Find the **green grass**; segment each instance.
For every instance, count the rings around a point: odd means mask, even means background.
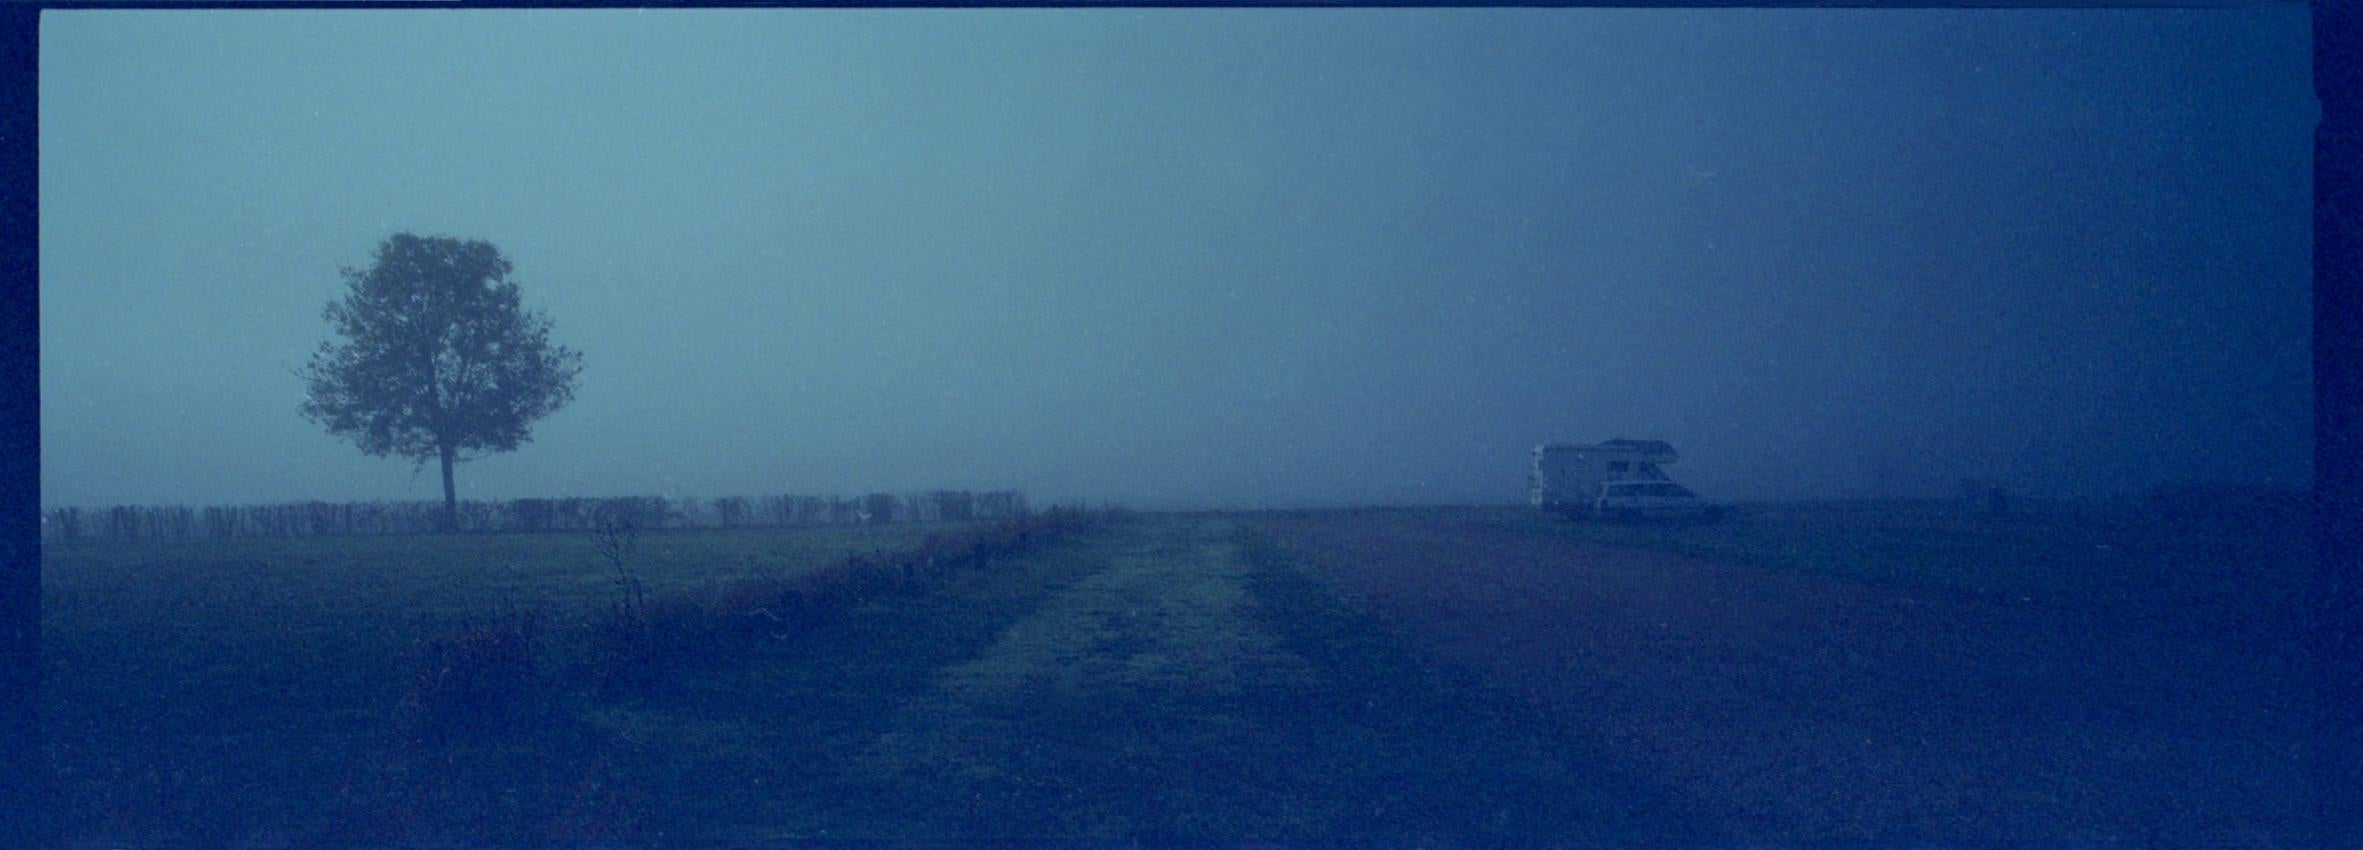
[[[929,592],[888,596],[794,642],[764,642],[730,663],[690,672],[676,690],[594,711],[591,723],[626,743],[615,768],[646,817],[633,831],[712,840],[909,838],[944,835],[939,812],[953,793],[932,776],[899,776],[879,766],[876,748],[893,733],[896,708],[931,696],[940,669],[970,661],[1050,595],[1104,567],[1103,544],[1088,538],[1055,542],[987,570],[963,573]]]
[[[945,666],[850,761],[868,774],[878,795],[903,800],[913,835],[973,838],[1295,842],[1349,840],[1462,844],[1620,836],[1641,826],[1627,814],[1663,801],[1610,771],[1581,737],[1505,696],[1416,663],[1392,636],[1376,630],[1261,537],[1222,517],[1163,517],[1114,528],[1075,553],[1098,564],[1095,570],[1059,584],[970,659]]]
[[[1291,753],[1272,749],[1294,743],[1258,727],[1250,709],[1267,694],[1296,692],[1310,684],[1310,670],[1256,620],[1243,566],[1231,552],[1229,524],[1216,520],[1173,520],[1134,525],[1100,543],[1097,571],[1058,590],[998,635],[976,658],[942,669],[926,698],[906,706],[867,756],[882,776],[945,777],[968,792],[945,801],[952,816],[936,828],[966,835],[1236,838],[1285,827],[1280,812],[1259,808],[1266,778],[1289,769]]]
[[[572,642],[613,599],[613,583],[585,535],[374,536],[370,537],[137,542],[89,541],[44,547],[46,685],[43,709],[71,828],[100,835],[162,835],[198,842],[259,832],[295,832],[329,828],[356,795],[385,784],[396,708],[430,640],[514,606],[546,612],[551,644]],[[852,552],[904,548],[946,525],[648,532],[641,540],[634,570],[655,591],[703,589],[742,577],[796,573]]]
[[[1469,679],[1428,669],[1258,535],[1221,516],[1152,516],[1073,533],[917,590],[886,595],[788,640],[759,639],[684,665],[657,687],[610,699],[569,676],[561,651],[612,598],[586,540],[565,537],[398,538],[76,546],[47,552],[53,672],[48,702],[70,833],[90,840],[201,846],[280,838],[297,844],[659,844],[860,839],[1308,840],[1346,838],[1462,844],[1628,835],[1653,794],[1601,766],[1581,734]],[[506,604],[549,611],[547,679],[498,731],[424,744],[397,734],[396,706],[424,642]],[[926,529],[665,533],[643,541],[640,571],[659,593],[817,563],[848,551],[900,548]]]
[[[926,586],[874,599],[786,640],[755,637],[681,665],[654,687],[604,698],[578,674],[589,626],[616,598],[606,568],[583,535],[79,543],[45,550],[49,720],[70,834],[91,840],[202,846],[280,837],[299,845],[369,843],[641,844],[943,838],[1504,844],[1682,839],[1687,818],[1668,794],[1617,771],[1589,736],[1472,673],[1430,667],[1236,515],[1154,515],[1073,533]],[[1510,508],[1420,509],[1403,516],[1686,554],[1760,569],[1801,571],[1903,587],[2049,600],[2116,600],[2143,615],[2201,623],[2285,621],[2308,560],[2302,536],[2225,523],[2162,524],[2121,516],[2030,516],[1996,521],[1910,506],[1881,511],[1788,507],[1717,525],[1596,525]],[[400,735],[399,704],[429,641],[515,608],[546,612],[544,680],[505,728],[431,744]],[[655,532],[642,539],[634,568],[655,596],[715,589],[741,578],[789,575],[855,552],[904,549],[944,526]]]

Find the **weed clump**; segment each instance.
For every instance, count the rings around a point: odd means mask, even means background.
[[[684,663],[712,656],[721,646],[721,633],[705,606],[683,597],[667,597],[618,606],[594,625],[596,679],[601,694],[612,696],[643,692],[663,683],[673,669]]]
[[[693,602],[675,598],[652,600],[633,565],[641,528],[633,516],[611,514],[598,517],[591,535],[594,550],[607,567],[613,595],[608,611],[592,624],[593,670],[599,692],[609,697],[644,690],[659,682],[671,659],[695,651],[704,643],[698,634],[705,615]]]
[[[416,672],[403,702],[405,736],[416,743],[436,743],[513,728],[543,702],[544,684],[539,657],[546,618],[541,612],[514,608],[502,611],[485,622],[468,625],[450,635],[428,642],[426,658]]]

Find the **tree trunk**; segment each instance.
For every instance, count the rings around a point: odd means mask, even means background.
[[[452,533],[457,531],[456,495],[453,472],[455,456],[454,449],[445,446],[440,453],[441,470],[445,504],[442,522],[442,530],[446,533]]]

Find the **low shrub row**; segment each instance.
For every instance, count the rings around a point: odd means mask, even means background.
[[[821,568],[793,575],[740,580],[711,593],[676,593],[653,599],[626,592],[594,629],[594,677],[600,694],[610,697],[641,693],[683,667],[727,659],[762,640],[789,640],[869,601],[935,586],[959,571],[987,569],[1038,541],[1104,520],[1109,512],[1058,508],[961,532],[930,534],[918,547],[896,552],[855,553]]]
[[[466,500],[456,505],[459,531],[525,533],[590,531],[602,517],[631,516],[641,528],[780,527],[1010,519],[1027,514],[1025,496],[1015,491],[940,490],[908,494],[874,493],[859,497],[778,495],[706,499],[658,497]],[[45,543],[107,538],[115,540],[330,536],[434,533],[441,527],[443,504],[437,501],[316,502],[206,507],[120,505],[101,508],[57,507],[43,511],[41,537]]]
[[[790,640],[867,603],[898,594],[926,591],[959,572],[992,569],[1034,544],[1122,516],[1120,509],[1094,510],[1060,507],[962,531],[930,534],[920,546],[901,551],[852,554],[818,569],[776,577],[742,580],[711,591],[648,594],[630,564],[638,530],[626,523],[606,523],[594,533],[615,588],[612,603],[585,630],[587,642],[564,654],[580,660],[557,671],[542,660],[561,649],[545,645],[547,616],[515,607],[432,642],[405,700],[401,720],[405,740],[422,745],[511,728],[567,690],[580,689],[607,700],[655,693],[679,670],[733,659],[765,641]]]

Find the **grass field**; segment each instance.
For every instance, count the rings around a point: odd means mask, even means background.
[[[612,601],[613,590],[586,540],[559,536],[250,541],[171,545],[89,544],[49,549],[50,723],[73,835],[112,846],[336,842],[540,844],[576,841],[1042,837],[1309,840],[1333,836],[1467,838],[1573,826],[1604,835],[1632,826],[1621,812],[1645,793],[1588,767],[1567,742],[1517,727],[1520,710],[1466,677],[1424,669],[1241,525],[1220,517],[1156,517],[1110,526],[1032,550],[1009,568],[963,574],[927,593],[891,595],[794,642],[762,642],[733,658],[691,665],[662,690],[611,701],[564,688],[506,732],[417,748],[394,732],[399,700],[428,638],[517,605],[549,611],[553,646]],[[710,587],[848,552],[908,545],[920,529],[686,532],[650,536],[637,569],[660,589]]]
[[[79,544],[45,549],[50,740],[65,790],[67,833],[92,846],[665,844],[913,838],[1278,841],[1358,839],[1396,844],[1621,843],[1720,839],[1665,778],[1609,753],[1606,734],[1482,669],[1442,663],[1264,532],[1291,514],[1161,515],[1108,523],[1044,541],[994,565],[865,602],[816,630],[686,662],[659,686],[606,697],[579,681],[585,632],[617,599],[611,574],[583,536],[466,536]],[[1717,526],[1598,526],[1501,507],[1326,513],[1322,522],[1413,516],[1428,526],[1552,547],[1558,541],[1687,554],[1758,571],[1842,578],[1849,582],[2165,612],[2194,629],[2286,618],[2304,552],[2272,529],[2217,526],[2171,530],[2087,516],[1986,522],[1934,512],[1792,507]],[[423,744],[400,733],[401,702],[431,639],[524,610],[544,611],[540,670],[551,683],[497,731]],[[712,591],[740,578],[787,575],[853,552],[904,550],[941,525],[873,528],[656,532],[643,538],[632,568],[657,593]],[[1466,570],[1485,571],[1484,551],[1471,550]]]
[[[341,796],[377,762],[428,641],[517,607],[544,612],[554,638],[581,631],[616,598],[613,579],[584,535],[469,535],[130,542],[90,541],[44,547],[46,687],[44,710],[72,824],[100,834],[193,831],[194,840],[321,827],[347,805]],[[715,587],[737,578],[795,573],[851,552],[903,548],[943,526],[890,525],[860,528],[716,530],[649,533],[641,542],[633,568],[654,591]]]
[[[1718,525],[1585,524],[1503,508],[1274,514],[1265,524],[1326,580],[1441,663],[1489,671],[1608,743],[1605,762],[1669,787],[1679,803],[1659,816],[1695,818],[1698,830],[1730,844],[1885,846],[2309,846],[2312,788],[2303,599],[2314,565],[2303,515],[2262,512],[2167,521],[2125,512],[1978,517],[1928,505],[1804,505],[1762,509],[1744,521]]]
[[[2282,641],[2297,623],[2314,556],[2310,516],[2299,510],[2260,510],[2171,521],[2126,508],[2052,506],[2003,517],[1984,517],[1951,501],[1769,504],[1743,507],[1744,519],[1712,524],[1582,522],[1518,508],[1422,509],[1418,512],[1521,533],[1667,552],[1779,571],[1825,576],[1883,586],[2082,607],[2106,604],[2145,618],[2170,618],[2179,632]]]

